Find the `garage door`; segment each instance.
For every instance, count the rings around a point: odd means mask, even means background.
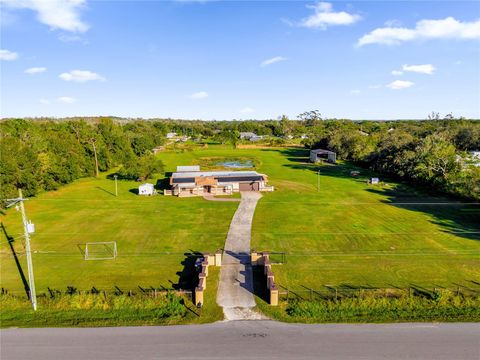
[[[239,186],[239,190],[242,191],[259,191],[259,183],[257,182],[254,182],[250,183],[240,183]]]

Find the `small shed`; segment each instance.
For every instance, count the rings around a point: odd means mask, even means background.
[[[370,179],[370,183],[373,184],[379,184],[380,180],[379,182],[379,178],[373,177]]]
[[[154,195],[155,192],[154,185],[150,183],[143,183],[145,184],[141,184],[138,188],[138,194],[140,195],[149,196]]]
[[[310,151],[310,161],[314,163],[321,161],[323,159],[328,159],[326,160],[330,163],[336,164],[336,153],[332,151],[321,149],[315,149]]]

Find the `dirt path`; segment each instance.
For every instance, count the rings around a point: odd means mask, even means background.
[[[265,317],[252,309],[256,306],[253,294],[253,282],[252,269],[250,261],[250,247],[252,220],[257,203],[261,196],[260,192],[242,192],[240,204],[231,222],[225,245],[220,275],[220,279],[217,296],[217,303],[223,307],[225,318],[227,320],[240,320],[261,319]]]

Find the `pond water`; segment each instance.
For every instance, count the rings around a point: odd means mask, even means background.
[[[241,161],[242,160],[238,160],[236,161],[229,161],[219,162],[215,165],[218,165],[227,168],[249,168],[254,167],[253,163],[251,160],[247,160]]]

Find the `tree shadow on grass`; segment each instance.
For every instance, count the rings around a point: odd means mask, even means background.
[[[441,230],[446,233],[472,240],[480,241],[480,204],[440,193],[429,187],[409,183],[381,174],[380,180],[389,184],[394,183],[390,187],[378,186],[374,185],[364,190],[385,197],[379,202],[410,211],[428,214],[432,217],[431,223],[439,226]],[[335,165],[301,164],[296,163],[283,165],[295,170],[309,170],[316,173],[320,170],[322,177],[329,177],[349,180],[356,183],[361,182],[365,183],[370,177],[378,177],[378,174],[368,169],[359,167],[347,162]],[[265,149],[261,151],[277,151],[289,159],[291,157],[299,159],[308,156],[308,150],[291,148],[287,149]],[[351,170],[360,171],[360,177],[352,177]]]
[[[166,177],[162,179],[158,179],[155,185],[155,189],[158,190],[164,191],[164,190],[172,188],[171,187],[170,182],[170,178],[168,177]]]
[[[96,188],[112,196],[116,196],[115,193],[114,193],[99,186],[96,186]]]
[[[409,187],[402,185],[398,185],[393,189],[375,188],[367,189],[367,191],[387,197],[380,202],[406,210],[430,214],[433,218],[430,222],[440,227],[442,232],[472,240],[480,241],[480,204],[471,202],[460,202],[459,200],[445,197],[432,197],[427,194],[422,195],[419,191],[412,192]]]
[[[15,262],[26,293],[27,297],[30,298],[30,290],[29,285],[26,278],[21,265],[17,254],[13,245],[14,241],[15,241],[13,237],[8,234],[4,225],[3,222],[0,225],[4,234],[11,251]]]
[[[195,266],[196,259],[203,257],[203,254],[200,252],[190,250],[192,251],[184,253],[185,258],[181,263],[183,266],[183,270],[176,273],[179,277],[177,283],[172,283],[173,289],[178,290],[184,290],[193,291],[198,285],[198,272]]]
[[[281,149],[261,149],[262,152],[275,152],[279,153],[285,157],[291,162],[300,163],[308,163],[309,161],[309,155],[310,151],[309,149],[299,148],[285,148]]]

